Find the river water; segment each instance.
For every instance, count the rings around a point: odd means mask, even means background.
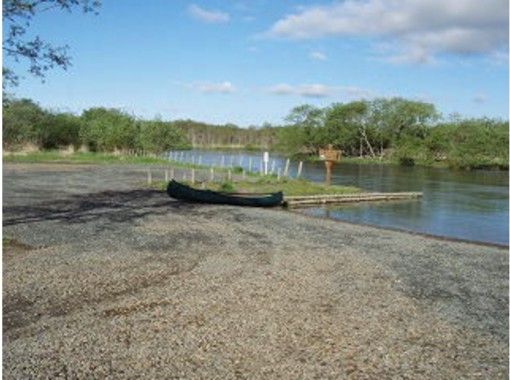
[[[509,240],[508,233],[509,221],[508,171],[454,171],[447,169],[382,165],[338,163],[333,170],[332,183],[340,185],[353,185],[368,191],[396,192],[401,191],[422,191],[424,196],[420,199],[408,201],[347,204],[304,208],[302,213],[359,223],[388,227],[441,236],[493,243],[508,244]],[[219,166],[241,166],[247,170],[260,171],[262,163],[262,154],[258,152],[231,152],[196,150],[189,151],[169,152],[172,158],[184,161]],[[301,175],[307,179],[318,182],[324,181],[324,164],[320,162],[304,162]],[[271,155],[268,170],[284,172],[286,158],[276,155]],[[297,175],[298,162],[290,161],[289,173],[293,177]]]

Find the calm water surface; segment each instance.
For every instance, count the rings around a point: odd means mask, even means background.
[[[332,183],[342,185],[353,185],[369,191],[423,191],[423,199],[400,202],[363,203],[305,208],[301,211],[311,215],[321,216],[358,223],[363,223],[396,228],[437,235],[486,242],[508,244],[508,234],[509,202],[508,193],[508,172],[498,171],[455,171],[444,169],[413,167],[409,168],[385,165],[351,164],[341,163],[334,167]],[[183,152],[171,152],[172,156],[187,162],[193,162],[209,165],[239,166],[260,172],[262,153],[192,150]],[[324,178],[324,165],[321,161],[314,163],[304,163],[302,176],[313,181],[321,182]],[[276,172],[280,169],[283,173],[285,158],[273,155],[268,167]],[[291,162],[290,171],[291,177],[296,175],[298,162]]]

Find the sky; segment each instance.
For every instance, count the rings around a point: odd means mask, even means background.
[[[293,107],[305,103],[323,107],[335,102],[397,96],[433,103],[445,117],[453,113],[468,117],[492,117],[508,119],[508,0],[375,0],[307,1],[234,0],[228,1],[140,0],[103,0],[98,15],[52,10],[36,15],[29,29],[30,33],[56,45],[69,45],[73,65],[66,71],[57,68],[49,72],[44,82],[25,73],[26,65],[4,57],[3,63],[25,77],[12,92],[17,97],[31,98],[47,109],[77,113],[94,106],[116,107],[142,118],[189,119],[219,124],[232,123],[245,127],[269,122],[279,125]]]

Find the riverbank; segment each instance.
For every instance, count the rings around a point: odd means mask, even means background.
[[[410,161],[408,160],[403,163],[396,158],[362,157],[342,157],[340,161],[346,163],[364,165],[386,165],[411,167],[415,166],[419,167],[428,168],[447,169],[459,171],[484,170],[493,170],[508,171],[509,169],[508,163],[502,161],[490,163],[482,162],[477,162],[464,166],[457,164],[450,164],[445,161],[434,161],[414,160]],[[310,162],[317,162],[322,161],[319,157],[301,156],[300,159]]]
[[[138,188],[136,169],[128,166],[40,165],[4,164],[3,235],[10,238],[3,255],[4,345],[3,375],[7,379],[36,377],[153,378],[438,378],[508,378],[508,260],[507,249],[452,242],[270,210],[186,204],[172,200],[161,191]]]

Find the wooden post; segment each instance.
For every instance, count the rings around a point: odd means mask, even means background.
[[[341,150],[335,150],[330,143],[326,148],[319,149],[319,154],[322,159],[324,159],[326,170],[325,181],[325,185],[327,186],[331,185],[332,169],[335,162],[339,161],[341,154]]]
[[[284,171],[283,175],[286,177],[288,177],[289,172],[290,160],[291,159],[287,158]]]
[[[152,182],[152,174],[150,168],[147,171],[147,183],[150,185]]]
[[[245,180],[246,178],[246,173],[244,169],[242,171],[242,179]]]
[[[171,169],[170,175],[171,179],[174,179],[175,177],[175,171],[173,167]]]
[[[228,169],[227,176],[227,180],[230,181],[231,181],[232,177],[232,174],[230,169]]]
[[[326,162],[325,160],[326,171],[326,175],[325,182],[326,186],[330,186],[331,184],[332,169],[333,165],[333,161],[327,160]]]
[[[281,172],[281,168],[279,167],[277,171],[277,180],[280,181]]]
[[[304,162],[300,161],[298,167],[297,175],[298,179],[300,177],[302,172],[303,163]]]
[[[195,170],[193,167],[191,170],[191,184],[194,184],[195,182]]]
[[[165,170],[165,182],[168,182],[169,178],[168,177],[168,170]]]
[[[214,169],[212,166],[210,169],[210,182],[213,182],[214,180]]]

